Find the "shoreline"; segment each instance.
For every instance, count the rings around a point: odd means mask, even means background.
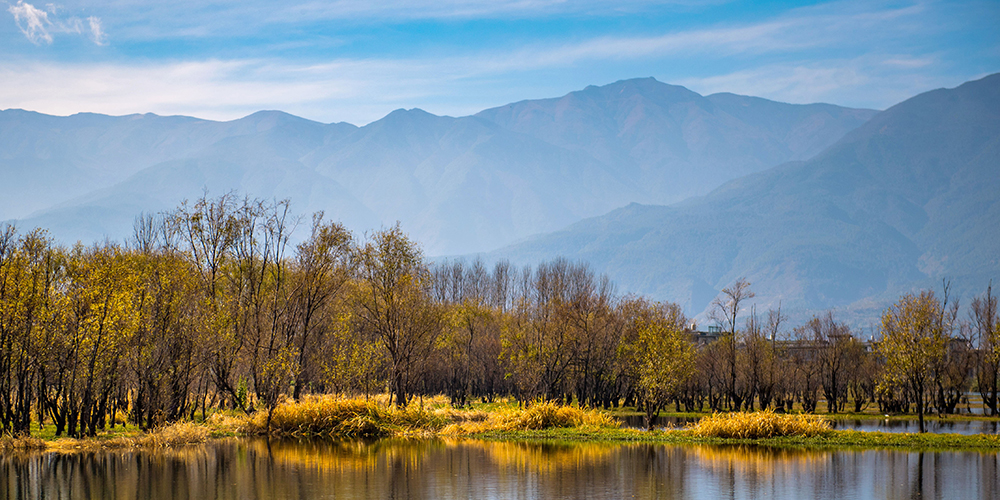
[[[651,431],[624,426],[623,418],[636,416],[628,407],[610,411],[587,409],[541,401],[521,406],[508,401],[455,409],[442,397],[416,402],[406,407],[398,407],[374,400],[327,395],[306,397],[298,401],[289,400],[275,408],[270,422],[263,411],[248,415],[231,411],[214,410],[205,421],[180,422],[145,431],[135,426],[119,425],[87,438],[54,437],[54,427],[34,427],[32,437],[0,436],[0,452],[49,451],[66,453],[110,450],[179,448],[225,438],[264,438],[322,442],[364,439],[373,440],[388,438],[417,439],[469,439],[498,441],[630,444],[754,446],[774,448],[843,449],[878,449],[1000,452],[1000,434],[977,434],[892,432],[833,429],[830,424],[839,420],[915,420],[914,416],[900,415],[890,416],[850,414],[820,415],[765,411],[704,414],[662,412],[659,417],[699,419],[682,427],[660,427]],[[987,416],[962,420],[994,420]],[[949,418],[927,417],[931,420],[949,421]]]
[[[832,430],[819,436],[787,436],[752,439],[701,437],[686,429],[671,429],[648,431],[624,428],[602,428],[574,427],[527,430],[497,430],[466,434],[446,433],[427,429],[377,437],[328,436],[316,435],[274,435],[270,437],[234,432],[206,424],[185,423],[183,432],[172,431],[174,426],[146,433],[139,431],[127,434],[107,435],[80,439],[64,437],[53,439],[3,437],[0,441],[0,453],[36,452],[47,453],[75,453],[129,450],[133,451],[177,449],[208,444],[225,439],[251,439],[260,438],[277,440],[326,442],[344,440],[413,439],[417,440],[458,439],[511,442],[542,442],[618,444],[644,444],[674,446],[697,445],[728,446],[748,446],[779,449],[817,449],[927,451],[939,451],[1000,453],[1000,435],[977,434],[971,435],[936,433],[892,433],[845,430]],[[174,434],[174,437],[164,436],[164,432]]]
[[[665,445],[686,445],[753,446],[773,448],[873,450],[892,449],[904,451],[957,451],[1000,452],[1000,435],[990,435],[982,434],[972,435],[924,433],[892,433],[845,430],[834,430],[823,436],[789,436],[753,439],[699,437],[686,430],[665,430],[643,431],[628,429],[595,432],[572,429],[548,429],[536,431],[487,432],[466,437],[494,441],[547,441],[617,443],[623,444],[638,443]]]

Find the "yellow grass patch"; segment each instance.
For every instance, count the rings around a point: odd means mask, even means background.
[[[366,437],[381,437],[393,435],[403,435],[431,431],[444,425],[446,421],[430,411],[420,408],[419,401],[415,401],[405,408],[400,408],[378,404],[376,399],[365,400],[358,398],[348,399],[332,396],[308,396],[297,402],[289,401],[280,405],[273,412],[270,425],[270,434],[289,436]],[[243,429],[244,433],[261,435],[268,433],[266,412],[261,411],[248,418]]]
[[[801,436],[808,437],[822,435],[832,431],[828,421],[820,417],[812,415],[799,415],[777,414],[769,410],[756,412],[717,413],[703,418],[696,424],[690,427],[690,431],[696,436],[741,439],[760,439],[787,436]]]
[[[47,443],[47,448],[59,451],[80,451],[108,449],[143,448],[157,448],[178,447],[187,445],[204,443],[207,439],[209,431],[206,427],[190,422],[181,422],[155,429],[149,432],[135,436],[124,436],[107,439],[85,439],[63,438]]]
[[[41,450],[46,448],[46,444],[44,440],[32,437],[15,437],[8,435],[0,436],[0,450],[7,451],[26,451]]]
[[[459,435],[498,431],[537,430],[552,428],[619,428],[619,422],[610,416],[595,410],[584,410],[574,407],[562,406],[552,402],[537,402],[525,409],[515,408],[502,409],[482,415],[462,420],[453,418],[453,423],[442,430],[443,434]]]

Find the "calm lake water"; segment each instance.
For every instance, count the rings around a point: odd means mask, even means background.
[[[907,432],[914,433],[919,431],[919,425],[917,420],[896,420],[872,418],[859,419],[851,418],[838,418],[833,420],[832,427],[839,430],[849,430],[889,432]],[[962,420],[942,421],[927,419],[925,425],[927,432],[942,433],[952,433],[968,435],[975,434],[997,434],[1000,430],[1000,420]],[[678,417],[657,417],[654,421],[654,427],[658,428],[671,427],[683,427],[687,424],[696,422],[700,418]],[[630,415],[619,418],[626,427],[645,429],[644,416]]]
[[[0,473],[4,480],[0,498],[33,499],[107,498],[112,499],[301,499],[422,498],[435,499],[504,498],[671,499],[759,498],[1000,499],[1000,461],[997,454],[870,451],[797,451],[743,447],[524,443],[433,440],[319,443],[273,442],[234,439],[171,451],[8,455],[0,458]]]

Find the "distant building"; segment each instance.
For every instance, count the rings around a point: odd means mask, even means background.
[[[692,323],[690,331],[692,340],[697,347],[702,347],[717,341],[724,333],[721,327],[717,326],[709,326],[707,331],[698,331],[696,323]]]

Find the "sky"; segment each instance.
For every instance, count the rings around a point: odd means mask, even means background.
[[[557,96],[592,85],[648,76],[704,94],[731,92],[793,103],[827,102],[847,106],[883,109],[923,91],[952,86],[1000,71],[1000,1],[835,1],[831,2],[595,0],[508,0],[320,1],[204,0],[198,1],[84,0],[47,3],[43,0],[0,0],[0,109],[18,108],[58,115],[91,112],[118,115],[149,112],[221,120],[235,119],[262,109],[276,109],[321,122],[369,123],[398,108],[420,108],[436,114],[459,116],[516,101]]]

